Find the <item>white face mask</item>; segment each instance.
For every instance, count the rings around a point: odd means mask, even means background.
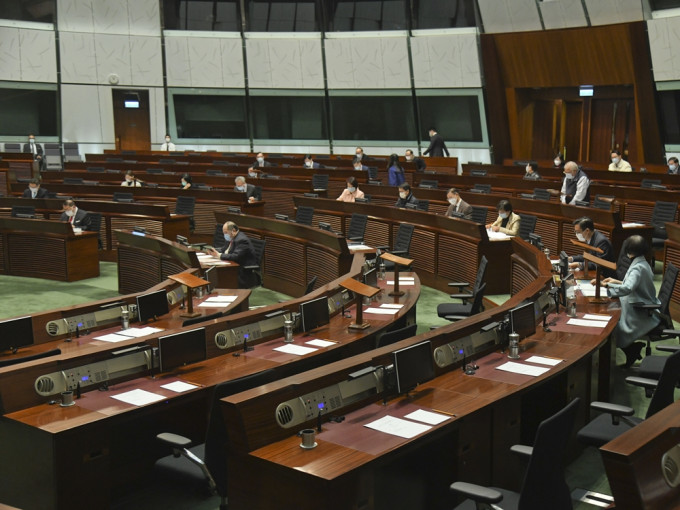
[[[261,166],[264,162],[264,158],[262,157],[258,157],[257,160],[257,161]]]
[[[356,190],[356,188],[354,187],[349,187],[347,188],[350,193],[354,193]]]
[[[407,195],[408,196],[407,192],[402,192],[404,191],[400,192],[399,191],[399,195],[401,199],[406,199]]]
[[[241,186],[236,186],[237,191],[244,192],[242,191],[246,191],[246,186],[244,185],[239,185]]]
[[[554,162],[555,167],[560,166],[561,162],[559,159],[555,159]]]
[[[617,158],[612,158],[612,163],[616,165],[617,164],[620,162],[620,158],[616,157]]]
[[[356,159],[361,160],[362,158],[362,153],[356,153],[355,155]]]
[[[526,173],[529,174],[532,172],[532,168],[530,167],[526,167],[525,170]]]
[[[248,173],[249,177],[257,177],[257,172],[250,172]]]
[[[565,176],[567,180],[571,180],[573,179],[573,175],[570,173],[566,173]]]
[[[182,179],[181,184],[182,186],[186,186],[187,184],[187,182],[183,180]]]
[[[586,239],[584,235],[580,232],[576,233],[575,232],[576,238],[577,236],[578,241],[582,242],[586,242]]]
[[[413,161],[414,157],[413,155],[406,155],[405,158],[405,160],[411,162],[409,161]]]
[[[66,209],[65,213],[68,217],[72,217],[74,215],[74,211],[71,209],[67,210]]]
[[[168,143],[170,142],[170,138],[168,137],[169,138],[165,138],[165,142]]]
[[[677,170],[678,166],[674,164],[671,164],[668,166],[670,171],[675,172]]]
[[[501,219],[505,219],[508,218],[508,213],[504,212],[500,212],[499,215]]]
[[[457,199],[455,198],[449,198],[448,201],[451,205],[456,205],[457,203]]]
[[[306,161],[305,164],[306,167],[312,168],[313,166],[313,161]]]

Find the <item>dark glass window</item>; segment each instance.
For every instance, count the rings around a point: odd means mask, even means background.
[[[414,29],[449,28],[456,27],[472,27],[476,26],[474,0],[413,0],[414,17],[413,26]]]
[[[658,93],[662,132],[662,138],[665,144],[680,144],[680,90],[673,90],[669,91],[662,91]]]
[[[27,136],[30,132],[38,136],[57,136],[57,90],[41,90],[0,88],[0,136]]]
[[[238,139],[245,139],[249,138],[246,127],[245,114],[245,101],[243,96],[212,95],[192,95],[174,94],[172,98],[175,112],[175,120],[178,138]]]
[[[40,1],[30,0],[0,0],[0,18],[6,19],[37,22],[54,23],[56,6],[56,0],[44,0]]]
[[[410,141],[416,139],[416,133],[412,100],[410,95],[404,96],[331,96],[331,112],[333,135],[333,140],[343,140]]]
[[[650,6],[652,10],[659,10],[675,8],[680,8],[680,0],[649,0]]]
[[[239,0],[163,0],[163,21],[165,29],[174,30],[220,31],[241,31],[241,22],[239,4]]]
[[[288,96],[284,94],[273,96],[251,96],[251,100],[254,137],[256,139],[311,140],[328,139],[327,127],[327,119],[323,96]]]
[[[417,100],[421,122],[420,130],[426,140],[428,127],[435,127],[439,133],[447,140],[466,142],[483,142],[480,114],[479,101],[477,96],[453,96],[444,95],[440,96],[419,96]]]
[[[317,11],[318,0],[301,0],[295,1],[287,0],[246,0],[247,20],[248,31],[257,32],[302,32],[319,31]]]
[[[407,0],[329,0],[327,3],[328,31],[368,31],[391,30],[405,30],[409,28],[407,21]]]

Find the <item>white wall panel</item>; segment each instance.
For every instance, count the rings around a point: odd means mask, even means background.
[[[647,21],[651,56],[655,81],[665,81],[680,80],[680,53],[677,48],[680,48],[680,19],[676,17],[674,18],[664,18]]]
[[[551,0],[553,1],[539,3],[545,29],[555,29],[587,26],[587,21],[583,7],[582,0]]]
[[[246,57],[248,65],[248,77],[249,87],[254,88],[272,88],[271,66],[268,41],[265,39],[246,39]]]
[[[62,84],[61,89],[62,121],[62,136],[64,141],[88,143],[100,143],[104,141],[101,122],[99,86],[93,85],[76,85]],[[109,140],[113,143],[113,137]]]
[[[166,77],[168,86],[172,86],[187,87],[191,86],[191,71],[189,55],[188,42],[186,37],[165,37],[165,44]]]
[[[19,32],[19,39],[21,51],[21,77],[22,81],[30,81],[56,83],[57,79],[56,64],[55,31],[50,31],[21,29]]]
[[[97,83],[97,74],[96,55],[94,39],[94,34],[90,33],[70,32],[60,32],[60,52],[61,78],[63,83]]]
[[[124,35],[102,34],[95,34],[95,45],[97,69],[97,82],[101,84],[109,83],[109,76],[113,74],[118,75],[118,84],[131,84],[132,82],[129,37]]]
[[[497,33],[519,31],[527,31],[542,30],[540,19],[535,0],[478,0],[478,2],[485,32],[490,33]]]
[[[1,71],[0,75],[2,80],[21,81],[21,55],[19,29],[6,27],[0,27],[0,67]]]
[[[95,33],[122,34],[129,34],[128,3],[124,0],[91,0],[93,17],[93,28]]]
[[[224,38],[220,40],[221,48],[221,54],[223,86],[229,88],[241,88],[245,87],[245,76],[242,43],[240,38],[232,38],[228,39]]]
[[[589,18],[592,25],[602,25],[620,23],[643,20],[643,15],[642,2],[639,0],[585,0],[586,7],[588,12]]]
[[[160,16],[158,0],[57,0],[58,28],[62,31],[89,32],[136,35],[160,35]]]
[[[133,36],[129,36],[130,52],[130,62],[132,81],[133,85],[163,86],[162,53],[160,37]]]
[[[159,7],[161,3],[157,0],[128,0],[128,6],[129,26],[130,34],[139,35],[153,35],[160,36],[160,16]]]
[[[419,36],[411,38],[411,47],[415,88],[426,88],[481,87],[481,80],[479,54],[476,34],[453,34],[429,36]]]
[[[57,0],[57,7],[58,29],[62,31],[87,32],[93,32],[94,29],[92,4],[90,0]]]
[[[150,117],[150,124],[152,148],[154,150],[160,150],[160,146],[164,141],[164,137],[166,133],[165,110],[165,97],[163,88],[151,88],[149,91]],[[183,150],[185,146],[177,145],[177,150]]]
[[[220,39],[198,38],[188,38],[188,44],[191,83],[193,87],[222,87],[221,50]]]
[[[318,89],[323,88],[323,66],[321,54],[321,44],[320,39],[296,38],[248,37],[246,41],[246,50],[248,62],[248,74],[249,86],[253,88],[273,88]]]

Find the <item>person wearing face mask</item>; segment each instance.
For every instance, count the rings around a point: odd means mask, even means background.
[[[590,198],[589,189],[590,181],[585,173],[575,162],[570,161],[565,164],[563,172],[565,176],[560,193],[560,199],[562,203],[569,204],[575,201],[584,201],[589,202]]]
[[[632,172],[632,167],[627,161],[623,160],[621,152],[616,149],[611,152],[611,163],[608,168],[609,171]]]
[[[25,198],[47,198],[48,193],[46,189],[40,187],[40,182],[36,177],[30,180],[28,188],[24,191],[22,197]]]
[[[347,182],[346,188],[345,188],[340,196],[335,200],[346,202],[355,202],[355,199],[360,198],[364,198],[364,193],[358,187],[358,182],[355,177],[349,177],[346,182]]]
[[[501,200],[497,205],[498,214],[499,214],[497,219],[494,223],[486,225],[486,228],[496,232],[500,232],[510,236],[517,236],[519,233],[521,221],[521,217],[513,212],[511,203],[507,200]]]
[[[405,182],[405,175],[404,170],[399,161],[399,158],[397,154],[392,154],[389,159],[387,164],[388,180],[388,185],[393,186],[398,186]]]
[[[165,142],[161,145],[160,150],[165,152],[174,151],[176,150],[176,146],[175,144],[171,142],[171,138],[170,135],[166,134],[165,137]]]
[[[249,203],[252,203],[261,200],[261,188],[257,186],[251,184],[247,184],[245,177],[241,176],[235,177],[235,181],[234,191],[246,193],[246,196]]]
[[[444,157],[444,152],[448,158],[449,152],[445,145],[443,137],[439,135],[434,127],[429,128],[430,143],[429,146],[423,153],[423,155],[429,155],[433,157]]]
[[[368,171],[368,166],[363,165],[361,159],[356,159],[356,157],[353,161],[353,166],[354,170],[359,171]]]
[[[619,298],[621,310],[620,318],[612,333],[617,346],[622,349],[626,356],[625,368],[630,367],[636,360],[641,359],[640,353],[645,344],[634,340],[641,338],[660,324],[660,318],[657,312],[650,314],[647,309],[638,308],[637,304],[660,305],[655,289],[653,271],[645,257],[650,249],[643,236],[633,235],[626,240],[622,248],[632,261],[622,281],[610,277],[602,280],[601,285],[607,288],[608,297]]]
[[[218,251],[213,248],[207,248],[207,253],[222,260],[235,262],[239,264],[238,276],[239,288],[251,288],[256,282],[256,276],[250,271],[244,268],[247,266],[257,266],[258,262],[256,256],[253,246],[248,236],[239,230],[238,226],[234,222],[228,221],[223,226],[223,234],[226,242],[222,250]]]
[[[262,169],[260,168],[275,166],[270,162],[265,159],[265,155],[261,152],[259,152],[256,156],[256,161],[252,164],[251,169]],[[250,173],[250,168],[249,171]]]
[[[309,155],[309,154],[305,156],[304,161],[304,167],[307,168],[313,168],[315,169],[322,168],[322,165],[313,161],[312,155]]]
[[[538,180],[541,178],[538,172],[538,164],[535,162],[529,162],[525,168],[525,175],[522,177],[526,180]]]
[[[581,242],[602,250],[602,253],[594,252],[593,254],[600,258],[609,261],[614,262],[614,251],[611,243],[607,237],[599,231],[594,228],[594,223],[592,219],[588,217],[583,217],[573,221],[574,231],[577,239]],[[583,269],[584,265],[584,259],[582,255],[576,255],[568,258],[569,268],[579,269]],[[611,276],[614,272],[602,267],[604,276]],[[595,264],[590,262],[588,266],[588,270],[596,270]]]
[[[369,161],[373,159],[364,153],[363,148],[359,147],[358,146],[355,150],[355,156],[354,160],[365,161]]]
[[[186,173],[182,176],[181,181],[181,185],[183,190],[191,189],[192,185],[192,176],[187,173]]]
[[[42,145],[36,142],[34,134],[29,134],[28,139],[28,143],[24,144],[23,149],[23,153],[32,153],[34,161],[38,161],[39,170],[44,170],[43,150]]]
[[[670,157],[668,160],[668,174],[675,175],[676,175],[680,173],[679,168],[680,166],[679,161],[677,157]]]
[[[447,199],[450,204],[446,212],[446,216],[451,217],[454,212],[463,214],[464,219],[472,220],[473,208],[467,203],[460,198],[459,191],[455,188],[451,188],[447,193]]]
[[[427,166],[424,159],[419,157],[415,157],[413,151],[408,148],[405,152],[405,160],[408,162],[412,162],[415,164],[417,172],[424,172]]]
[[[564,168],[564,159],[561,153],[557,153],[554,157],[553,164],[554,162],[554,168]]]
[[[69,199],[64,201],[63,206],[63,211],[60,218],[60,221],[65,222],[69,222],[75,228],[79,228],[84,231],[89,230],[91,221],[89,214],[85,210],[78,208],[73,200]]]
[[[412,204],[417,205],[418,201],[411,191],[410,185],[407,183],[403,183],[398,186],[398,190],[399,198],[395,203],[395,207],[401,208],[405,208],[407,204]]]
[[[128,170],[125,175],[125,179],[126,180],[122,181],[121,186],[140,187],[142,186],[142,182],[138,179],[136,179],[132,171],[133,170]]]

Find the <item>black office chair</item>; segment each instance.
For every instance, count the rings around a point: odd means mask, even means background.
[[[457,510],[480,508],[501,508],[492,505],[502,502],[502,509],[533,510],[539,509],[562,510],[572,510],[571,494],[564,478],[565,459],[580,402],[580,398],[575,398],[564,408],[539,424],[533,446],[516,445],[511,448],[512,452],[528,458],[528,464],[522,486],[519,493],[497,488],[488,488],[465,482],[455,482],[450,487],[451,491],[465,496],[471,499],[456,507]]]
[[[422,210],[420,211],[428,212],[429,208],[429,200],[422,199],[418,199],[416,205],[417,210]]]
[[[307,283],[306,289],[304,295],[308,294],[312,292],[314,288],[318,278],[319,277],[315,276]]]
[[[347,231],[347,237],[348,241],[363,243],[364,235],[365,233],[368,216],[363,214],[352,213]]]
[[[490,184],[474,184],[473,190],[478,190],[476,191],[482,193],[486,194],[491,193],[492,188]]]
[[[616,267],[615,278],[622,282],[628,269],[632,261],[628,256],[625,249],[621,249],[616,263]],[[622,246],[625,246],[625,240],[624,242]]]
[[[222,224],[216,224],[214,228],[212,246],[215,250],[220,251],[223,249],[226,244],[226,241],[224,237],[223,226]]]
[[[369,183],[372,179],[374,181],[378,181],[378,171],[377,167],[370,167],[369,165],[368,170],[368,177]]]
[[[178,196],[176,199],[175,210],[175,214],[181,215],[185,215],[189,216],[189,224],[190,230],[192,233],[195,229],[195,224],[194,215],[196,198],[192,196]]]
[[[134,201],[134,197],[132,193],[124,192],[114,192],[112,198],[114,202],[122,202],[129,203]]]
[[[404,339],[409,338],[415,335],[417,328],[417,324],[414,324],[398,329],[384,333],[378,338],[376,348],[377,348],[392,344]]]
[[[400,256],[404,257],[408,257],[413,234],[415,229],[414,225],[403,223],[401,223],[397,232],[392,250],[390,250],[388,246],[382,246],[375,248],[378,250]],[[390,261],[386,260],[384,262],[386,270],[391,271],[394,269],[394,263]]]
[[[266,240],[251,238],[251,242],[254,250],[257,263],[256,265],[249,265],[242,267],[252,275],[252,280],[249,285],[252,287],[258,286],[262,284],[262,269],[261,271],[263,257],[265,252]]]
[[[540,200],[549,201],[551,197],[550,193],[546,189],[538,188],[534,188],[533,193],[534,197],[536,200]]]
[[[484,281],[473,293],[472,300],[469,304],[465,303],[461,304],[449,303],[442,303],[437,306],[437,312],[438,316],[450,321],[458,321],[475,315],[483,310],[483,298],[486,286]]]
[[[598,448],[624,433],[643,421],[643,419],[634,416],[634,410],[626,406],[596,401],[591,403],[591,409],[605,413],[592,420],[577,432],[577,439],[585,445],[594,446]],[[659,381],[637,377],[626,377],[626,382],[647,389],[653,389],[653,394],[645,418],[646,419],[673,403],[675,386],[680,380],[680,351],[668,356]]]
[[[311,226],[312,224],[314,212],[314,208],[309,206],[298,206],[296,213],[295,222],[301,224]]]
[[[20,205],[22,206],[11,206],[11,217],[22,218],[36,218],[35,207],[33,206],[26,206]]]
[[[159,459],[154,466],[154,473],[159,483],[179,483],[190,481],[204,487],[207,480],[209,490],[221,496],[220,510],[227,510],[227,482],[228,478],[227,459],[228,429],[224,421],[221,405],[221,399],[270,382],[273,378],[273,369],[218,384],[213,391],[207,429],[204,443],[193,446],[191,439],[173,433],[165,432],[157,435],[157,439],[172,449],[172,455]]]
[[[88,231],[96,232],[98,237],[98,248],[102,250],[103,244],[100,235],[101,226],[102,218],[102,214],[98,212],[88,212],[89,221]]]
[[[669,202],[657,201],[655,203],[650,222],[654,229],[652,237],[652,247],[654,251],[664,249],[664,244],[667,237],[665,223],[670,222],[675,222],[676,214],[678,203],[676,202]]]
[[[447,286],[458,288],[458,292],[454,294],[450,294],[450,298],[460,299],[465,304],[474,297],[476,291],[481,285],[485,278],[485,273],[487,268],[488,262],[487,258],[483,255],[480,260],[480,261],[474,283],[471,285],[467,282],[449,282]],[[462,292],[466,287],[468,292]]]
[[[484,207],[471,206],[473,211],[472,210],[471,221],[480,224],[486,224],[488,210]]]
[[[438,187],[438,180],[430,180],[422,179],[420,182],[418,187],[422,188],[431,189],[437,189]]]
[[[325,174],[314,174],[312,177],[312,186],[315,191],[320,191],[327,190],[328,188],[329,176]]]
[[[529,234],[535,233],[534,232],[537,220],[537,217],[532,215],[522,214],[519,233],[519,237],[524,240],[528,242],[529,240]]]

